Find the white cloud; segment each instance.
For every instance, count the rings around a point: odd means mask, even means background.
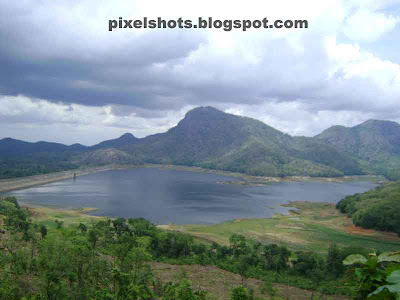
[[[295,101],[283,103],[277,102],[272,99],[267,103],[255,106],[241,105],[237,105],[225,110],[225,112],[256,118],[277,129],[294,136],[313,136],[318,134],[329,127],[335,125],[342,125],[348,127],[357,125],[369,119],[379,119],[381,115],[371,112],[366,113],[355,111],[335,111],[323,110],[315,112],[310,111],[308,106]],[[400,122],[399,109],[389,118],[394,121]]]
[[[343,31],[346,36],[352,40],[356,41],[360,41],[371,42],[376,41],[379,37],[395,28],[396,25],[400,22],[400,18],[391,15],[387,15],[381,12],[377,12],[366,9],[358,9],[355,13],[348,17],[343,27]]]
[[[152,134],[166,131],[171,127],[175,126],[178,122],[191,107],[185,107],[179,111],[167,111],[159,117],[151,118],[145,118],[137,116],[134,111],[124,115],[114,114],[112,105],[96,107],[73,104],[68,105],[60,103],[55,103],[40,99],[33,99],[23,96],[0,96],[0,125],[2,129],[2,138],[10,135],[15,138],[25,139],[29,141],[48,140],[72,144],[78,142],[89,145],[97,143],[105,139],[110,139],[127,132],[131,132],[137,137],[143,137]],[[58,130],[60,134],[55,134]]]

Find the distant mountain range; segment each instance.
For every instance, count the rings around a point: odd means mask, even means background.
[[[314,137],[293,137],[254,119],[228,114],[211,107],[200,107],[189,111],[180,123],[166,132],[139,139],[128,133],[116,139],[105,141],[90,147],[77,144],[67,146],[62,144],[42,142],[30,143],[8,138],[0,140],[0,178],[15,177],[75,168],[82,166],[90,166],[114,163],[125,164],[139,164],[150,163],[184,165],[231,171],[263,176],[291,176],[295,175],[332,177],[333,176],[372,174],[384,175],[391,179],[400,179],[400,125],[394,122],[371,120],[354,127],[333,126]]]

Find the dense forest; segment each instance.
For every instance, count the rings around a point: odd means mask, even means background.
[[[389,231],[396,232],[400,237],[400,182],[391,182],[361,194],[357,194],[348,196],[339,202],[336,207],[343,213],[345,213],[352,218],[354,224],[361,227],[369,229],[371,228],[383,231]]]
[[[265,295],[274,296],[273,281],[306,289],[317,290],[324,293],[350,295],[352,291],[343,283],[355,281],[342,262],[348,255],[356,253],[368,254],[367,250],[360,248],[339,248],[335,245],[331,246],[327,255],[308,252],[293,252],[285,247],[273,244],[264,245],[236,234],[230,237],[230,245],[221,245],[214,243],[210,245],[198,242],[190,236],[181,233],[161,230],[145,219],[103,219],[87,224],[82,223],[65,227],[62,221],[57,221],[53,224],[36,222],[28,209],[21,208],[14,197],[0,199],[0,299],[20,300],[57,299],[187,299],[214,299],[206,290],[193,288],[191,282],[184,278],[174,282],[162,283],[154,275],[148,263],[152,261],[165,262],[173,264],[189,264],[212,265],[241,275],[243,284],[232,289],[232,299],[255,299],[252,289],[246,288],[246,279],[250,277],[261,279],[265,282]]]
[[[75,154],[66,152],[64,153],[46,153],[41,153],[29,155],[23,157],[15,156],[0,159],[0,179],[7,179],[38,175],[70,170],[80,168],[81,166],[75,163],[71,162],[71,157]]]

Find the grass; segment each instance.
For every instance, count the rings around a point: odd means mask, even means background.
[[[222,223],[211,225],[159,225],[160,228],[188,233],[201,241],[209,244],[213,242],[228,245],[230,236],[236,232],[259,241],[264,244],[273,243],[284,245],[293,250],[310,251],[326,253],[331,244],[335,243],[342,247],[349,246],[360,246],[375,251],[398,251],[400,247],[400,239],[395,233],[382,232],[355,227],[350,218],[339,212],[332,203],[291,202],[287,206],[296,208],[288,215],[276,215],[272,218],[256,219],[238,219]],[[33,215],[33,219],[51,229],[56,227],[56,220],[63,222],[64,226],[76,225],[80,223],[88,224],[103,217],[87,215],[94,208],[85,208],[78,210],[72,210],[56,209],[48,207],[34,207],[29,208]]]
[[[30,207],[29,210],[32,214],[32,219],[38,223],[43,224],[50,229],[56,228],[55,220],[62,221],[64,226],[76,225],[80,223],[89,224],[94,221],[98,220],[102,217],[88,215],[87,213],[96,209],[92,208],[85,208],[74,210],[57,209],[48,207],[41,207]]]
[[[294,208],[290,215],[276,215],[272,218],[258,219],[239,219],[212,225],[164,225],[158,226],[164,229],[184,232],[192,235],[202,242],[209,243],[215,242],[228,245],[230,236],[235,233],[239,233],[265,244],[270,243],[285,245],[292,250],[313,251],[325,254],[331,244],[335,243],[341,246],[360,246],[374,251],[396,251],[400,249],[400,239],[396,234],[363,229],[354,226],[350,218],[342,214],[331,204],[326,203],[292,202],[287,205]],[[34,207],[29,208],[33,215],[34,220],[52,229],[56,227],[56,220],[63,222],[64,226],[76,225],[80,223],[89,224],[104,217],[86,215],[94,208],[84,208],[77,210],[56,209],[49,207]]]
[[[165,225],[160,227],[165,229],[181,231],[190,234],[203,241],[225,244],[229,244],[229,238],[232,234],[237,233],[253,238],[263,243],[274,243],[286,245],[292,250],[313,251],[322,253],[326,253],[329,247],[333,242],[341,246],[360,246],[371,250],[384,251],[395,251],[400,249],[400,238],[393,233],[381,232],[359,228],[353,225],[351,219],[337,211],[333,204],[323,203],[299,202],[293,202],[287,205],[296,208],[296,211],[292,211],[290,215],[277,215],[272,218],[264,219],[240,219],[213,225]]]
[[[170,281],[175,282],[184,276],[192,282],[194,289],[206,290],[217,299],[229,300],[232,287],[241,285],[242,281],[241,276],[224,270],[219,269],[213,266],[189,265],[172,265],[164,263],[153,262],[151,265],[155,277],[160,279],[163,284]],[[245,286],[252,288],[257,299],[267,299],[282,300],[288,297],[292,300],[307,300],[311,299],[312,292],[307,290],[281,284],[272,283],[272,287],[277,292],[273,296],[262,292],[263,281],[250,278],[245,281]],[[324,297],[324,299],[345,299],[345,297],[335,296],[322,296],[315,292],[315,296]]]

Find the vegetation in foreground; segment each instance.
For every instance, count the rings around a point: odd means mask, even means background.
[[[304,267],[290,269],[288,263],[292,253],[285,248],[274,245],[264,246],[247,241],[242,235],[232,235],[230,247],[214,244],[211,248],[196,242],[188,235],[172,232],[163,232],[144,219],[132,219],[100,220],[92,223],[67,226],[61,221],[56,219],[52,228],[42,223],[33,221],[28,211],[20,207],[15,198],[7,198],[1,201],[0,211],[4,223],[5,233],[1,241],[1,284],[0,295],[2,299],[69,299],[149,299],[158,295],[164,299],[192,299],[192,298],[177,298],[179,293],[189,290],[190,283],[186,281],[162,285],[153,277],[152,272],[146,262],[155,260],[186,264],[215,265],[239,273],[244,278],[254,275],[269,278],[273,275],[275,281],[283,280],[313,288],[315,285],[312,279],[303,279],[301,283],[295,281],[300,279],[296,273],[303,272]],[[206,294],[200,290],[192,292],[194,299],[201,299]],[[327,272],[325,278],[329,282],[338,275]],[[298,254],[299,259],[308,259],[309,255]],[[323,267],[323,257],[319,262]],[[312,263],[318,262],[316,256]],[[337,264],[341,266],[339,257]]]
[[[372,228],[378,230],[396,232],[400,237],[400,182],[390,182],[392,183],[387,183],[374,189],[361,194],[356,194],[345,198],[338,203],[337,207],[341,212],[346,214],[351,217],[355,225],[368,229]]]
[[[209,287],[200,286],[198,281],[190,281],[184,268],[175,276],[166,281],[160,266],[179,265],[193,266],[197,274],[202,267],[224,270],[238,274],[240,281],[238,285],[231,285],[229,294],[218,295],[219,299],[279,299],[283,297],[289,299],[305,299],[304,294],[312,298],[316,292],[335,295],[351,295],[352,291],[346,284],[353,282],[355,286],[354,295],[359,293],[357,278],[352,276],[351,271],[352,267],[347,267],[342,264],[343,259],[352,254],[361,253],[368,255],[368,250],[358,247],[339,248],[334,244],[330,246],[328,255],[321,255],[313,252],[291,251],[287,247],[274,244],[262,244],[236,233],[230,237],[228,246],[215,243],[208,245],[197,242],[190,236],[182,233],[163,231],[144,219],[108,219],[87,217],[86,222],[76,223],[72,221],[64,223],[62,217],[68,218],[69,214],[60,213],[60,219],[47,220],[31,214],[29,210],[20,207],[16,199],[11,197],[0,200],[0,299],[36,300],[41,299],[183,299],[191,300],[216,299]],[[390,294],[383,288],[385,295],[393,296],[391,284],[392,274],[388,272],[380,278],[379,287],[387,285]],[[315,292],[302,292],[288,286],[295,286]]]
[[[379,256],[375,253],[370,254],[366,257],[359,254],[354,254],[347,257],[344,262],[344,265],[352,266],[356,267],[353,269],[355,276],[353,294],[354,299],[386,300],[396,300],[400,299],[400,251],[396,252],[379,254]]]

